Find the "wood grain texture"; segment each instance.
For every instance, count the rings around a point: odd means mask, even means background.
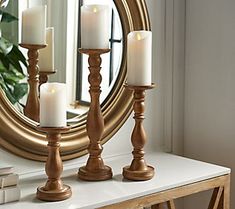
[[[151,208],[152,209],[167,209],[165,208],[170,209],[176,209],[174,202],[174,200],[170,200],[165,203],[161,203],[156,205],[152,205]],[[166,207],[163,206],[166,205]]]
[[[111,168],[105,165],[101,156],[103,148],[101,144],[101,140],[103,135],[104,129],[104,121],[103,116],[101,111],[100,102],[101,85],[102,77],[100,73],[102,60],[101,58],[101,54],[107,53],[111,50],[107,49],[80,49],[79,51],[84,54],[88,54],[89,58],[88,57],[89,69],[90,73],[88,77],[88,82],[89,80],[90,87],[89,91],[91,99],[90,106],[88,113],[86,127],[88,136],[90,140],[88,148],[89,157],[86,166],[84,166],[79,169],[78,176],[81,180],[94,181],[107,180],[112,178],[112,172]]]
[[[63,170],[63,164],[60,156],[60,152],[59,150],[60,148],[61,132],[66,132],[70,129],[69,127],[61,128],[46,128],[38,127],[38,130],[42,131],[47,133],[48,147],[48,157],[46,163],[45,170],[48,177],[48,179],[45,185],[46,186],[38,187],[37,192],[37,198],[44,201],[61,201],[67,199],[72,196],[72,192],[70,186],[64,185],[61,179],[61,175]]]
[[[164,209],[164,204],[162,203],[159,204],[153,205],[152,204],[151,209]]]
[[[167,205],[168,209],[176,209],[174,202],[174,200],[169,200],[167,203]]]
[[[39,49],[45,48],[47,46],[45,45],[34,45],[24,44],[20,44],[21,47],[28,49],[28,64],[29,64],[27,69],[28,75],[29,92],[28,95],[26,103],[26,105],[24,108],[24,112],[25,116],[37,122],[39,122],[39,105],[38,90],[39,80],[38,76],[39,70],[38,62],[39,54]]]
[[[123,168],[123,174],[124,178],[131,180],[135,180],[139,181],[144,180],[150,180],[154,175],[154,168],[151,166],[147,165],[147,164],[144,158],[144,147],[147,141],[147,137],[144,128],[143,124],[144,118],[144,113],[145,107],[144,103],[145,99],[145,90],[153,88],[153,86],[127,86],[126,84],[126,87],[132,89],[134,94],[134,106],[133,104],[134,116],[135,124],[134,129],[131,136],[131,140],[133,147],[134,148],[132,153],[133,155],[133,159],[130,166],[127,166]]]
[[[213,192],[209,205],[208,209],[218,209],[221,198],[221,197],[223,193],[224,188],[222,187],[217,187],[219,188],[215,188],[213,191]]]
[[[222,194],[223,200],[227,204],[223,204],[223,205],[222,209],[230,209],[229,199],[230,197],[229,191],[230,179],[230,174],[222,176],[218,177],[217,177],[191,184],[179,187],[156,193],[132,199],[122,202],[99,208],[102,209],[118,209],[122,208],[135,209],[139,207],[147,207],[153,205],[157,205],[164,202],[171,201],[175,199],[183,197],[204,191],[217,188],[222,186],[222,187],[226,188],[226,193],[225,191],[223,196]]]

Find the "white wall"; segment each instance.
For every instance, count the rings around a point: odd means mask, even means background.
[[[184,150],[186,156],[205,161],[230,167],[235,171],[235,81],[235,11],[235,0],[186,0],[186,42],[185,97],[185,119]],[[191,209],[206,208],[205,205],[208,201],[207,194],[203,195],[198,195],[185,201],[185,209]],[[232,202],[232,208],[235,208],[235,175],[233,172],[232,177],[232,192],[231,196]],[[198,204],[192,204],[193,201]]]
[[[146,116],[145,125],[148,137],[148,143],[146,146],[146,150],[150,151],[151,150],[161,149],[164,144],[164,114],[165,109],[164,96],[164,83],[165,76],[163,66],[164,62],[163,60],[164,54],[162,54],[165,44],[164,32],[165,8],[165,4],[163,0],[149,0],[147,1],[150,11],[150,15],[152,24],[153,38],[153,81],[158,84],[158,87],[152,90],[147,93],[146,102]],[[115,136],[108,142],[104,146],[104,151],[103,156],[108,157],[114,155],[125,153],[130,153],[132,150],[130,139],[131,132],[133,128],[134,122],[131,116],[128,120]],[[16,171],[20,173],[25,173],[34,171],[39,169],[43,171],[44,169],[44,164],[30,161],[20,158],[0,149],[0,160],[4,162],[8,162],[16,167]],[[80,161],[86,161],[86,156],[77,160]],[[68,164],[75,163],[76,160],[74,160],[65,163]]]

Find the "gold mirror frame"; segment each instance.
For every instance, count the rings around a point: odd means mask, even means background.
[[[126,79],[126,53],[127,49],[126,40],[127,35],[130,31],[137,30],[150,30],[150,23],[145,0],[114,0],[122,23],[124,40],[123,51],[123,57],[119,76],[109,96],[104,103],[102,110],[105,122],[105,129],[101,144],[103,144],[111,138],[115,134],[128,118],[132,109],[132,99],[131,92],[122,87]],[[29,119],[17,111],[5,96],[4,92],[0,88],[0,146],[5,149],[21,157],[38,161],[45,161],[47,157],[47,147],[46,149],[47,142],[44,134],[36,130],[37,123]],[[67,133],[62,135],[61,146],[61,155],[63,160],[68,160],[76,158],[87,153],[87,147],[89,140],[86,131],[86,117],[84,116],[79,124],[75,126]]]

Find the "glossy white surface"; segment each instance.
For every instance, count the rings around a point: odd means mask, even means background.
[[[122,171],[122,167],[129,164],[132,159],[130,155],[121,156],[106,160],[106,164],[113,168],[114,176],[112,180],[101,182],[86,182],[78,180],[76,175],[77,171],[77,168],[65,171],[64,172],[64,183],[68,184],[72,186],[73,196],[69,199],[65,201],[52,203],[42,202],[36,199],[35,196],[36,188],[45,183],[46,179],[45,176],[35,176],[31,178],[23,178],[20,182],[20,187],[22,192],[21,201],[19,202],[6,204],[1,206],[1,209],[8,209],[19,208],[30,209],[34,208],[47,209],[53,208],[60,209],[88,209],[100,207],[106,205],[153,193],[199,181],[223,175],[230,173],[230,169],[181,157],[165,153],[153,153],[146,156],[146,159],[148,163],[156,168],[156,176],[151,180],[143,182],[134,182],[123,180],[121,173]],[[81,166],[79,163],[77,167]]]

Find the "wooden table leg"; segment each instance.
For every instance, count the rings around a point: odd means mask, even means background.
[[[171,200],[167,202],[167,205],[168,209],[176,209],[174,202],[174,200]]]
[[[226,180],[224,185],[214,189],[211,200],[209,204],[209,205],[208,209],[230,209],[230,176],[229,174]]]
[[[224,188],[223,194],[222,195],[223,203],[221,209],[230,209],[230,175],[228,175],[228,176],[225,183]]]
[[[220,186],[222,187],[215,188],[212,195],[209,205],[208,209],[218,209],[222,198],[221,198],[223,193],[224,187]]]
[[[170,209],[176,209],[174,202],[174,200],[171,200],[166,202],[167,204],[167,208]],[[155,205],[151,206],[151,209],[164,209],[164,203],[162,203]]]
[[[159,204],[151,206],[151,209],[164,209],[164,207],[162,203],[160,204]]]

